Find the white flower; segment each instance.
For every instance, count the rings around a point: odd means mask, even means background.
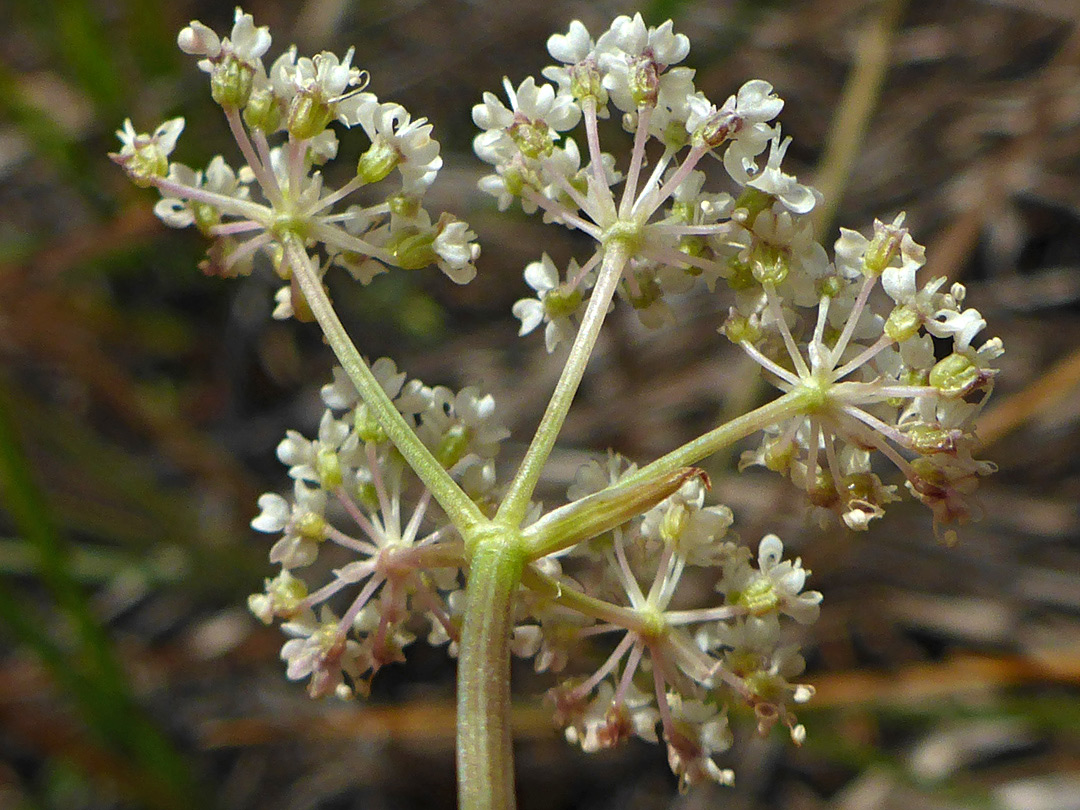
[[[165,177],[169,169],[168,157],[174,149],[185,124],[184,118],[175,118],[160,124],[152,135],[136,133],[130,119],[125,119],[122,129],[115,132],[123,145],[118,153],[110,153],[109,157],[123,168],[137,185],[144,187],[151,185],[154,179]]]
[[[476,234],[469,229],[467,223],[444,214],[438,225],[438,232],[433,243],[433,249],[437,257],[436,262],[439,268],[453,281],[458,284],[467,284],[477,275],[474,264],[480,253],[480,246],[475,242]]]
[[[720,712],[713,706],[698,700],[689,700],[677,693],[672,692],[667,694],[673,729],[665,731],[670,768],[679,778],[680,791],[685,791],[689,787],[705,782],[729,785],[734,783],[734,773],[729,769],[720,769],[712,759],[710,755],[729,749],[732,743],[732,736],[728,726],[726,714]]]
[[[793,175],[785,174],[781,168],[781,162],[791,142],[791,137],[781,141],[780,127],[777,126],[771,142],[770,152],[766,167],[753,177],[746,185],[777,197],[786,208],[796,214],[808,214],[814,207],[818,199],[810,187],[801,185]]]
[[[421,194],[431,185],[443,163],[439,153],[439,144],[431,137],[432,125],[423,117],[413,122],[406,108],[394,103],[366,103],[358,107],[356,118],[346,123],[359,123],[372,142],[374,148],[383,148],[391,151],[396,168],[400,171],[403,181],[403,194]]]
[[[538,294],[536,298],[521,299],[512,306],[512,313],[521,321],[520,336],[526,335],[545,322],[545,346],[550,354],[560,342],[572,340],[575,333],[574,319],[584,302],[580,290],[561,285],[559,273],[550,257],[544,252],[540,261],[533,262],[526,266],[524,276],[526,283]],[[572,259],[568,268],[568,276],[575,277],[580,269]]]
[[[211,193],[246,201],[249,195],[248,183],[252,180],[251,170],[246,167],[237,175],[219,154],[212,159],[205,172],[197,172],[180,163],[172,163],[169,169],[168,180],[195,189],[203,189]],[[165,197],[155,205],[154,212],[164,223],[172,227],[183,228],[197,222],[204,229],[220,220],[220,212],[206,204],[197,205],[189,199]],[[212,222],[206,215],[213,212]],[[203,212],[203,217],[196,216]]]
[[[783,559],[783,542],[775,535],[767,535],[760,541],[758,557],[759,572],[771,585],[779,602],[780,610],[802,624],[809,624],[815,622],[820,612],[821,593],[816,591],[802,592],[807,577],[810,572],[802,568],[801,559],[797,558],[793,561]]]
[[[275,617],[292,618],[300,609],[307,592],[305,583],[291,574],[289,570],[283,569],[277,577],[264,580],[264,592],[248,596],[248,607],[257,618],[265,624],[270,625]]]
[[[340,628],[337,619],[325,607],[318,622],[312,617],[283,624],[281,630],[294,637],[283,645],[280,657],[287,662],[287,677],[291,680],[301,680],[310,676],[308,691],[312,697],[323,697],[332,694],[343,681],[343,674],[348,674],[352,678],[358,678],[362,670],[358,664],[362,645],[345,637],[346,628]]]
[[[213,63],[230,56],[247,65],[256,66],[269,48],[272,40],[267,26],[255,27],[252,15],[243,13],[242,9],[237,6],[234,17],[234,24],[229,37],[219,41],[218,35],[199,21],[193,21],[179,33],[177,44],[184,53],[208,57],[198,64],[203,71],[210,72]]]
[[[722,544],[726,534],[733,522],[732,510],[725,506],[704,507],[705,488],[700,478],[693,478],[685,483],[678,491],[645,514],[640,533],[645,537],[670,545],[689,565],[708,566],[716,565],[727,554]]]
[[[583,61],[593,52],[594,44],[585,25],[576,19],[570,22],[567,34],[554,34],[547,40],[547,48],[552,57],[565,64],[575,64]]]
[[[357,404],[360,400],[359,394],[344,369],[336,365],[332,372],[334,381],[323,386],[320,391],[321,398],[327,407],[336,410],[347,410]],[[370,370],[387,395],[392,400],[398,396],[406,379],[406,374],[398,371],[393,359],[380,357],[371,364]]]
[[[269,533],[283,532],[283,537],[276,542],[270,553],[270,560],[288,569],[310,565],[317,557],[319,545],[324,540],[326,525],[324,517],[326,506],[326,493],[319,489],[307,487],[301,480],[294,481],[294,498],[292,503],[274,493],[267,493],[259,497],[260,514],[252,520],[251,526],[258,531]]]
[[[334,452],[338,450],[349,436],[350,428],[346,421],[335,419],[330,411],[325,411],[321,420],[317,440],[312,442],[295,430],[287,430],[286,437],[277,447],[277,456],[282,462],[290,467],[289,475],[296,479],[318,484],[321,479],[319,464],[320,451]]]

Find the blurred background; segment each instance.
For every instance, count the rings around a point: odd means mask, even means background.
[[[812,522],[797,491],[770,473],[733,474],[737,453],[709,461],[716,497],[731,505],[748,543],[773,530],[802,556],[825,600],[821,621],[801,637],[818,697],[800,716],[810,733],[798,750],[779,732],[763,740],[745,730],[720,763],[737,771],[737,786],[678,795],[662,749],[641,743],[589,757],[563,743],[538,699],[551,682],[521,665],[515,672],[519,791],[522,808],[991,808],[1037,810],[1080,808],[1080,60],[1080,6],[1073,0],[797,0],[658,0],[637,6],[608,2],[501,3],[485,0],[253,0],[244,7],[275,36],[270,58],[292,41],[305,52],[354,46],[375,92],[433,120],[446,163],[428,203],[469,220],[485,246],[476,282],[459,288],[436,272],[385,275],[364,289],[330,276],[337,307],[363,352],[392,357],[426,383],[476,384],[493,393],[514,435],[503,462],[522,452],[559,370],[537,335],[519,340],[509,306],[526,292],[520,270],[544,249],[562,263],[584,247],[571,235],[518,214],[502,215],[474,187],[484,168],[471,154],[471,105],[508,75],[516,83],[548,62],[544,41],[577,17],[598,33],[618,14],[641,10],[652,25],[671,17],[690,38],[699,87],[719,102],[750,77],[768,79],[787,102],[781,122],[795,140],[786,165],[822,188],[835,207],[822,211],[822,241],[831,247],[838,223],[862,230],[905,209],[913,236],[928,246],[929,274],[960,280],[1007,348],[996,393],[981,425],[986,455],[1002,468],[979,492],[983,515],[952,548],[935,541],[926,509],[900,503],[865,536]],[[220,150],[235,161],[225,125],[192,61],[175,49],[175,32],[194,17],[223,32],[231,26],[231,3],[127,0],[5,0],[0,47],[0,801],[0,808],[441,808],[453,806],[453,667],[442,652],[415,645],[406,664],[385,668],[366,703],[313,702],[283,675],[279,631],[259,626],[243,605],[268,572],[268,538],[248,529],[258,494],[286,484],[273,450],[287,428],[314,431],[332,358],[312,326],[269,321],[273,281],[265,274],[238,282],[205,278],[195,269],[204,247],[196,233],[167,230],[150,213],[156,195],[134,188],[105,157],[125,116],[144,132],[169,116],[188,117],[177,158],[199,166]],[[750,365],[719,336],[720,305],[708,295],[689,299],[679,327],[646,333],[626,307],[616,307],[540,491],[553,504],[589,451],[611,448],[645,461],[769,396]]]

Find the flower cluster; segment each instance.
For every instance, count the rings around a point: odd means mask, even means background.
[[[822,594],[804,590],[809,573],[774,534],[760,539],[756,555],[735,541],[729,508],[706,505],[707,477],[690,465],[721,446],[761,430],[764,439],[741,460],[780,472],[853,529],[865,529],[898,494],[875,473],[874,458],[881,455],[904,474],[908,491],[932,510],[936,528],[969,518],[968,496],[993,466],[975,458],[974,420],[992,390],[1000,340],[975,341],[987,323],[965,305],[963,285],[917,279],[925,256],[898,216],[867,235],[843,228],[832,258],[814,237],[811,217],[820,196],[783,167],[790,143],[775,120],[784,105],[769,83],[753,79],[716,105],[695,88],[687,38],[667,24],[647,28],[640,15],[619,17],[595,40],[579,21],[547,42],[556,64],[516,85],[505,79],[505,101],[488,92],[474,109],[475,152],[495,170],[479,182],[503,210],[513,204],[592,238],[593,255],[560,268],[546,253],[524,269],[533,293],[512,307],[524,335],[542,327],[547,350],[573,340],[569,359],[523,463],[501,502],[496,497],[494,460],[507,431],[496,421],[492,397],[410,381],[385,357],[368,367],[344,333],[320,284],[329,266],[341,266],[364,284],[388,268],[417,269],[435,263],[458,284],[472,280],[479,250],[467,225],[446,214],[434,220],[421,204],[442,163],[429,123],[367,91],[368,76],[352,64],[354,52],[300,57],[294,47],[264,65],[271,35],[239,9],[227,38],[194,21],[178,35],[180,49],[197,57],[246,162],[235,168],[218,155],[201,171],[169,160],[185,122],[176,118],[143,135],[126,120],[114,158],[137,184],[160,191],[156,214],[172,227],[194,226],[213,240],[203,271],[220,276],[246,275],[261,252],[283,280],[274,317],[316,318],[345,367],[321,391],[326,408],[314,439],[290,430],[277,449],[292,481],[290,494],[262,494],[253,528],[276,536],[269,559],[281,569],[248,604],[267,625],[279,619],[290,638],[281,650],[290,680],[307,679],[311,696],[363,694],[381,666],[399,660],[420,630],[455,654],[462,639],[463,706],[496,697],[487,667],[511,650],[564,679],[549,695],[565,738],[591,752],[636,737],[664,744],[680,787],[734,779],[713,757],[730,747],[729,712],[748,707],[763,734],[780,722],[797,744],[806,735],[793,710],[813,689],[795,681],[805,667],[790,630],[817,620]],[[674,320],[671,297],[691,290],[700,280],[709,293],[726,295],[723,333],[757,363],[782,396],[639,470],[615,455],[583,467],[568,493],[570,503],[543,514],[530,500],[615,295],[622,296],[649,328]],[[350,181],[325,191],[321,167],[338,154],[334,123],[363,130],[368,142]],[[717,597],[709,607],[689,607],[678,591],[692,569],[711,571]],[[614,117],[633,138],[625,166],[600,148],[600,122]],[[376,203],[343,206],[347,196],[392,177],[397,181]],[[602,663],[580,676],[577,653],[612,638]],[[724,166],[723,187],[706,191],[705,156]],[[309,589],[321,564],[333,571],[328,583]],[[484,635],[494,627],[513,626],[512,635],[497,640]],[[464,711],[458,722],[466,732],[480,719]],[[465,598],[464,581],[482,583]]]
[[[535,655],[537,668],[560,670],[568,665],[569,650],[598,635],[618,638],[606,660],[589,676],[568,678],[550,693],[557,720],[568,738],[588,752],[613,746],[633,735],[656,743],[658,725],[668,749],[669,763],[684,787],[704,781],[730,783],[734,774],[718,766],[711,756],[731,746],[727,707],[735,703],[752,707],[762,734],[780,720],[798,743],[805,734],[791,707],[810,698],[812,688],[790,682],[804,667],[795,647],[781,642],[781,617],[808,625],[817,619],[821,593],[803,590],[808,573],[798,560],[783,560],[783,544],[772,534],[760,541],[756,566],[748,549],[729,538],[730,509],[704,506],[706,482],[696,476],[642,516],[558,558],[546,558],[541,564],[558,597],[528,601],[518,629],[519,654]],[[687,610],[670,608],[685,570],[692,567],[719,568],[720,603],[713,607]],[[602,489],[633,470],[613,455],[605,466],[592,462],[581,470],[570,493],[572,500]]]
[[[872,455],[878,451],[904,474],[908,491],[932,510],[936,527],[967,520],[971,510],[965,499],[995,466],[975,459],[974,420],[992,389],[996,371],[990,365],[1004,351],[997,337],[974,346],[973,341],[986,324],[977,310],[964,308],[965,288],[957,283],[944,292],[945,278],[933,279],[920,286],[916,274],[924,262],[924,250],[910,236],[900,215],[890,224],[875,222],[871,237],[842,228],[834,262],[797,268],[790,254],[763,260],[750,244],[738,260],[747,263],[747,279],[724,327],[726,334],[759,363],[776,387],[802,395],[803,406],[797,415],[766,430],[760,447],[744,455],[743,464],[761,464],[787,475],[807,493],[812,503],[838,512],[850,529],[863,530],[896,496],[894,486],[885,485],[872,470]],[[879,315],[870,304],[879,278],[888,304]]]
[[[201,268],[211,275],[233,276],[250,274],[256,254],[265,254],[284,283],[276,296],[275,318],[306,317],[306,305],[298,289],[282,239],[289,234],[298,236],[309,250],[323,249],[316,266],[321,276],[331,264],[342,267],[363,283],[392,267],[412,270],[435,264],[458,284],[472,280],[479,248],[468,225],[445,213],[435,220],[422,206],[422,197],[443,164],[427,119],[413,119],[406,109],[366,91],[367,74],[352,65],[353,49],[342,58],[325,51],[309,58],[299,56],[294,46],[284,52],[267,68],[262,59],[272,43],[267,27],[256,27],[251,16],[237,9],[231,34],[224,38],[195,20],[177,38],[182,51],[200,57],[199,68],[209,75],[212,98],[221,106],[246,163],[235,170],[219,155],[202,171],[169,160],[185,122],[179,118],[164,123],[151,135],[137,133],[129,120],[118,133],[123,148],[111,156],[138,185],[157,187],[162,196],[154,211],[168,225],[181,228],[193,225],[214,241]],[[320,167],[338,155],[338,138],[330,124],[335,122],[347,128],[361,128],[370,144],[360,157],[352,179],[336,190],[324,187]],[[361,188],[384,181],[393,174],[399,182],[381,193],[381,203],[343,205],[345,199]],[[253,199],[256,187],[262,203]]]
[[[766,81],[750,80],[718,107],[693,87],[693,70],[680,66],[690,46],[669,24],[648,29],[639,16],[618,18],[595,41],[579,21],[548,41],[549,52],[560,63],[542,71],[551,84],[505,82],[509,107],[489,92],[472,113],[482,131],[473,143],[477,154],[496,169],[479,183],[505,207],[517,198],[526,211],[542,210],[546,219],[586,233],[598,242],[592,257],[561,272],[547,255],[525,268],[525,280],[537,295],[514,304],[524,335],[543,325],[548,351],[571,338],[601,280],[604,257],[619,249],[617,288],[647,326],[659,326],[674,318],[668,297],[688,291],[699,277],[713,291],[718,285],[731,297],[724,332],[754,358],[782,391],[800,391],[803,406],[798,414],[766,429],[761,447],[743,458],[786,473],[817,505],[835,510],[852,529],[864,529],[897,494],[873,472],[872,457],[878,451],[903,472],[909,492],[932,509],[936,527],[968,519],[967,497],[994,465],[974,459],[974,419],[991,389],[1002,342],[971,343],[986,323],[976,310],[963,308],[964,288],[957,283],[945,291],[943,279],[917,282],[924,253],[903,227],[903,214],[888,225],[877,222],[870,238],[843,228],[832,260],[815,239],[810,216],[820,196],[782,168],[790,140],[773,121],[784,105]],[[635,141],[624,177],[613,156],[600,150],[598,122],[615,109]],[[699,161],[709,153],[722,160],[728,189],[707,192]],[[874,314],[871,297],[879,277],[892,307]],[[571,131],[582,124],[588,163]]]
[[[397,451],[341,370],[336,368],[334,382],[321,390],[326,409],[314,440],[290,430],[277,449],[293,480],[292,498],[269,492],[259,498],[260,513],[251,523],[256,530],[281,535],[270,550],[270,561],[281,566],[280,574],[266,581],[264,591],[249,598],[250,608],[265,624],[283,618],[283,630],[292,637],[281,650],[290,679],[310,678],[309,692],[314,696],[365,691],[371,676],[385,663],[402,660],[404,647],[413,641],[417,614],[426,617],[435,638],[456,640],[460,628],[445,594],[457,591],[463,558],[462,540]],[[493,459],[506,432],[495,420],[493,399],[467,388],[458,393],[405,378],[388,358],[375,361],[371,369],[389,398],[414,425],[428,448],[479,504],[489,501],[495,480]],[[325,545],[341,547],[356,557],[333,571],[333,580],[312,592],[295,571],[312,566]],[[354,591],[339,619],[328,604]]]
[[[778,209],[804,215],[816,204],[815,194],[779,168],[787,145],[778,126],[768,125],[784,106],[765,81],[750,81],[718,108],[694,88],[692,69],[677,66],[690,52],[687,37],[673,32],[670,21],[657,28],[647,28],[640,15],[617,18],[597,40],[576,20],[565,35],[552,36],[547,47],[559,64],[542,71],[551,84],[539,84],[531,76],[516,87],[505,81],[508,106],[488,92],[472,114],[481,131],[473,143],[477,155],[496,169],[479,183],[504,209],[517,199],[527,213],[541,209],[546,219],[582,231],[595,239],[599,247],[589,260],[560,274],[548,257],[526,268],[526,280],[538,295],[514,306],[524,335],[544,322],[549,351],[570,334],[570,328],[597,281],[596,268],[606,250],[617,244],[627,255],[617,287],[648,327],[674,320],[667,297],[688,291],[699,277],[712,286],[718,278],[734,275],[728,260],[748,218],[775,200]],[[633,149],[625,175],[617,170],[615,157],[601,150],[597,120],[611,116],[612,109],[621,114],[623,126],[635,135]],[[721,159],[735,185],[743,188],[737,200],[727,192],[704,192],[705,175],[696,168],[709,153]],[[585,166],[582,147],[570,131],[583,125]],[[770,151],[762,167],[757,160],[766,149]],[[642,174],[651,159],[653,166],[646,177]]]

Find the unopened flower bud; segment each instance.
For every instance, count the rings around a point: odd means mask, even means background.
[[[343,480],[342,465],[337,452],[329,448],[324,447],[319,450],[316,456],[316,469],[321,487],[327,490],[334,490],[341,485]]]
[[[334,111],[331,105],[320,94],[307,91],[300,91],[293,99],[290,106],[286,127],[290,137],[300,141],[312,138],[322,133],[334,118]]]
[[[360,403],[356,408],[354,414],[354,428],[359,439],[364,442],[378,444],[387,441],[387,435],[366,403]]]
[[[394,264],[401,269],[410,270],[417,270],[428,266],[437,260],[437,255],[433,246],[437,233],[433,230],[426,230],[422,231],[414,228],[408,228],[390,239],[385,246],[394,258]]]
[[[282,124],[283,116],[281,105],[278,98],[268,86],[253,91],[250,95],[243,114],[244,121],[251,129],[269,133],[276,131]]]
[[[629,74],[629,86],[631,97],[637,107],[651,107],[656,106],[659,92],[659,82],[658,67],[652,59],[644,59],[636,62],[631,68]]]
[[[759,340],[761,335],[760,328],[749,319],[733,312],[727,320],[721,330],[733,343],[738,344],[745,342],[753,344]]]
[[[219,63],[214,65],[210,76],[211,94],[214,101],[226,109],[241,109],[246,105],[251,94],[255,72],[254,67],[230,54]]]
[[[450,469],[463,458],[468,449],[469,439],[468,430],[463,425],[455,424],[444,433],[435,452],[435,457],[445,468]]]
[[[760,243],[752,250],[750,258],[750,265],[754,277],[760,284],[777,286],[782,283],[787,277],[790,267],[788,258],[784,251],[772,245]]]
[[[374,141],[359,159],[357,169],[357,175],[367,183],[375,183],[385,178],[401,161],[401,156],[397,149],[383,137],[377,137]]]
[[[884,325],[884,331],[887,336],[896,342],[901,343],[914,337],[918,334],[922,321],[920,316],[916,309],[904,303],[895,307]]]
[[[566,284],[562,284],[547,292],[543,299],[544,313],[552,320],[562,317],[568,317],[577,311],[581,304],[582,294],[579,289],[570,287]]]
[[[962,396],[974,389],[981,379],[980,371],[973,361],[963,354],[953,353],[936,364],[930,372],[929,379],[929,384],[940,391],[945,395],[951,397]]]

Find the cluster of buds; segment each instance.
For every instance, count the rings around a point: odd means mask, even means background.
[[[618,638],[608,656],[589,676],[567,678],[549,694],[567,739],[589,752],[610,747],[634,736],[656,743],[658,726],[667,745],[669,761],[683,788],[704,781],[731,783],[733,772],[719,767],[711,757],[731,746],[727,712],[733,704],[752,708],[761,734],[782,721],[797,744],[806,736],[791,707],[810,698],[812,688],[789,681],[801,672],[804,664],[794,645],[781,643],[781,618],[808,625],[817,619],[821,593],[802,590],[808,573],[798,560],[783,560],[783,544],[772,534],[760,541],[756,567],[749,551],[729,534],[733,516],[727,507],[703,505],[708,481],[696,475],[645,514],[559,556],[546,558],[540,566],[553,598],[544,598],[544,592],[523,601],[524,614],[516,631],[519,654],[535,656],[536,669],[567,669],[571,652],[589,638]],[[719,605],[700,609],[670,609],[686,567],[718,568]],[[581,469],[569,494],[573,501],[606,488],[635,470],[613,455],[604,466],[594,461]]]
[[[454,641],[460,630],[448,597],[458,590],[464,552],[461,538],[398,452],[340,369],[335,370],[335,381],[321,389],[326,409],[315,440],[290,430],[276,452],[293,480],[292,498],[269,492],[259,498],[260,513],[251,523],[256,530],[281,536],[270,550],[270,561],[281,566],[279,575],[266,580],[264,592],[249,597],[249,607],[265,624],[284,619],[283,630],[292,637],[281,649],[290,679],[310,678],[309,691],[315,697],[336,693],[343,697],[366,690],[371,676],[385,663],[404,660],[404,647],[413,641],[418,616],[430,623],[433,638]],[[390,359],[382,358],[371,369],[393,404],[414,424],[425,444],[477,503],[489,503],[495,480],[493,460],[507,431],[495,421],[493,399],[467,388],[458,393],[406,379]],[[312,565],[325,545],[340,547],[356,558],[334,570],[332,581],[312,591],[296,571]],[[340,619],[329,605],[351,593]]]
[[[765,81],[749,81],[718,107],[693,87],[693,70],[675,66],[688,55],[688,40],[666,24],[648,29],[639,16],[618,18],[595,41],[579,21],[548,41],[549,52],[560,64],[544,69],[549,85],[528,78],[516,88],[506,81],[509,109],[490,92],[472,114],[480,129],[473,148],[497,170],[479,183],[506,207],[516,198],[526,211],[542,210],[546,219],[586,233],[598,243],[592,257],[561,272],[547,255],[525,268],[525,280],[537,295],[514,304],[523,336],[544,324],[548,351],[572,336],[595,284],[604,254],[617,247],[626,253],[618,289],[648,327],[674,320],[667,297],[688,291],[699,277],[712,292],[721,287],[732,303],[723,331],[761,365],[769,379],[784,391],[801,391],[804,405],[799,414],[767,429],[761,447],[743,458],[789,475],[815,506],[833,509],[851,529],[862,530],[898,495],[871,470],[876,450],[902,471],[911,494],[932,509],[936,527],[968,519],[967,497],[994,465],[974,459],[973,421],[992,387],[1001,340],[971,343],[986,323],[975,309],[963,309],[964,286],[943,290],[944,280],[916,281],[924,252],[903,227],[903,214],[888,225],[876,223],[871,238],[843,228],[832,261],[814,237],[811,216],[820,196],[782,168],[789,141],[773,121],[784,105]],[[598,124],[613,108],[622,114],[623,127],[634,133],[633,151],[624,177],[614,157],[600,150]],[[699,162],[708,153],[720,158],[727,174],[727,187],[707,193]],[[879,278],[892,306],[877,316],[870,299]],[[570,131],[583,124],[589,163],[581,167],[582,150]]]
[[[423,196],[443,164],[427,119],[413,119],[405,108],[366,91],[368,75],[352,65],[352,48],[341,59],[329,51],[302,58],[292,46],[266,68],[262,60],[271,43],[270,33],[238,8],[230,35],[224,38],[195,20],[177,38],[182,51],[200,57],[199,68],[209,75],[212,97],[221,107],[246,163],[235,169],[218,155],[201,171],[169,159],[185,123],[180,117],[164,123],[152,134],[138,134],[128,120],[118,133],[123,148],[111,156],[138,185],[156,187],[162,196],[154,211],[167,225],[182,228],[193,225],[213,240],[202,269],[210,275],[235,276],[251,273],[256,255],[265,254],[284,284],[276,295],[275,318],[310,318],[283,245],[285,235],[298,236],[310,252],[317,250],[320,276],[333,264],[344,268],[363,284],[390,268],[413,270],[435,264],[458,284],[472,280],[479,249],[467,224],[446,214],[434,220],[422,205]],[[353,178],[337,189],[324,188],[321,167],[337,155],[339,139],[330,125],[362,129],[370,144],[358,160]],[[396,175],[398,185],[384,189],[374,205],[342,205],[350,194]],[[256,186],[262,202],[253,199]]]

